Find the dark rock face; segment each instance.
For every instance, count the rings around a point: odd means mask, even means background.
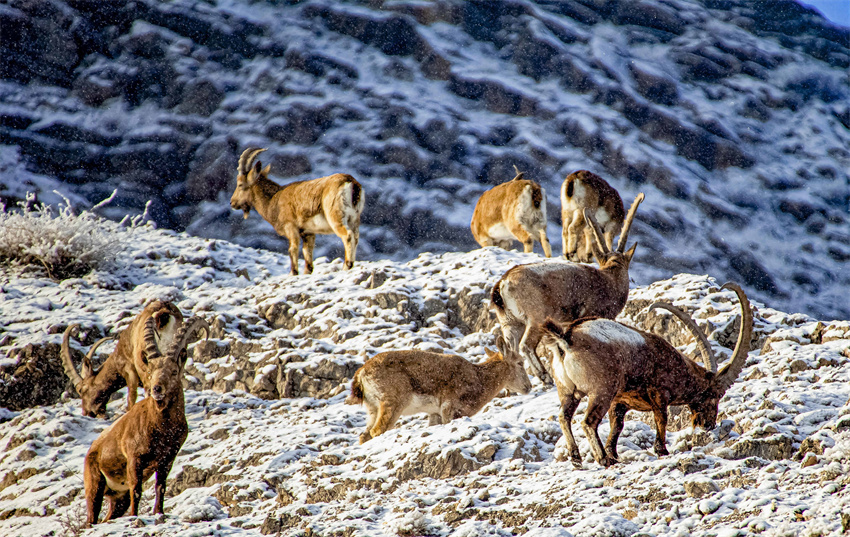
[[[64,390],[74,390],[64,372],[59,354],[59,344],[49,344],[38,346],[30,344],[15,352],[15,365],[0,370],[0,407],[16,410],[58,403]]]
[[[808,254],[814,264],[832,263],[848,247],[843,223],[848,201],[850,94],[845,72],[850,64],[849,34],[793,1],[705,0],[699,4],[637,0],[538,2],[499,0],[488,2],[280,2],[267,5],[246,1],[245,10],[224,11],[207,2],[143,0],[124,5],[78,0],[10,0],[0,11],[0,102],[0,143],[13,147],[28,171],[64,181],[70,190],[94,203],[119,190],[109,215],[138,214],[150,199],[158,225],[279,250],[286,246],[256,214],[245,222],[227,206],[238,156],[248,144],[271,148],[262,156],[282,183],[345,171],[363,182],[367,199],[362,236],[363,258],[475,247],[466,223],[482,190],[512,178],[514,164],[548,189],[551,221],[557,226],[557,191],[564,176],[579,168],[595,169],[627,197],[644,188],[651,203],[638,214],[637,239],[651,238],[657,251],[669,254],[638,260],[660,271],[703,270],[753,283],[760,299],[825,315],[847,315],[827,298],[832,280],[826,275],[801,285],[797,276],[805,267],[793,267],[774,252],[747,258],[751,243],[745,232],[774,217],[795,219],[777,245],[817,238],[825,243]],[[669,212],[694,216],[684,225],[655,227],[662,204]],[[776,289],[797,288],[808,293],[816,286],[819,292],[802,304]],[[742,206],[728,201],[767,186],[769,192]],[[699,226],[709,223],[730,243],[721,248]],[[337,255],[339,244],[319,239],[317,255]],[[688,257],[668,253],[682,250],[681,240],[698,245]],[[762,236],[772,228],[767,224],[751,233]]]

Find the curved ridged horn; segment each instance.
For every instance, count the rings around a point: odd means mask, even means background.
[[[152,359],[160,358],[162,355],[158,347],[156,338],[155,319],[151,316],[146,320],[144,330],[144,340],[145,346],[143,353],[144,358],[143,362],[147,363]]]
[[[626,215],[620,235],[618,244],[616,250],[622,253],[625,251],[626,246],[631,225],[636,213],[638,207],[645,197],[643,193],[639,193],[632,204],[627,215]]]
[[[743,368],[745,364],[749,349],[753,325],[753,317],[749,302],[742,288],[733,282],[726,282],[721,289],[729,289],[734,291],[739,299],[742,316],[738,340],[731,359],[729,362],[718,374],[715,381],[715,385],[719,388],[719,393],[724,393],[733,384]]]
[[[706,369],[713,373],[717,373],[717,364],[716,357],[705,335],[692,319],[684,312],[671,304],[663,302],[655,302],[648,308],[651,310],[656,308],[665,309],[681,320],[697,340],[703,360]]]
[[[79,390],[78,386],[82,383],[84,379],[79,373],[74,366],[71,358],[69,344],[71,333],[79,327],[79,324],[74,323],[67,327],[64,333],[60,351],[61,360],[66,374],[70,379],[75,388],[78,392]]]
[[[513,165],[516,175],[512,180],[522,180],[524,177],[524,172],[519,171],[518,167],[515,165]]]
[[[248,148],[241,154],[238,164],[238,172],[241,174],[247,174],[257,156],[260,153],[267,150],[267,148]]]
[[[597,248],[604,254],[610,253],[610,250],[607,246],[607,244],[604,239],[604,232],[591,212],[588,208],[585,208],[583,212],[585,221],[590,228],[594,237],[594,242]]]
[[[87,378],[96,374],[92,365],[92,359],[97,348],[104,343],[113,340],[115,336],[108,336],[100,339],[93,344],[86,355],[84,357],[82,363],[82,377]]]
[[[177,359],[182,351],[187,348],[192,337],[201,330],[204,330],[207,339],[209,337],[210,327],[207,321],[200,316],[194,316],[185,321],[175,336],[174,341],[168,355],[170,359]]]

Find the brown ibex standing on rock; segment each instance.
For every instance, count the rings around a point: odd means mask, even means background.
[[[267,149],[249,148],[242,153],[238,163],[237,186],[231,198],[231,207],[235,210],[242,210],[246,220],[252,207],[268,222],[272,225],[277,233],[288,240],[292,275],[298,275],[298,249],[302,240],[306,274],[310,274],[313,269],[313,252],[316,234],[335,234],[342,239],[345,252],[345,268],[350,269],[354,265],[359,237],[360,217],[364,207],[364,197],[361,186],[352,176],[339,173],[307,181],[299,181],[281,186],[269,179],[270,165],[263,168],[256,156]]]
[[[128,386],[127,409],[132,408],[137,398],[137,390],[140,384],[145,385],[144,340],[144,328],[148,319],[153,319],[155,331],[161,344],[169,345],[183,321],[183,315],[176,306],[169,302],[154,300],[146,306],[142,311],[120,335],[115,349],[96,373],[91,362],[95,349],[102,343],[110,338],[105,338],[95,343],[84,358],[82,365],[82,374],[78,373],[72,362],[69,345],[70,335],[80,325],[72,324],[65,331],[60,353],[65,371],[82,400],[83,414],[89,417],[106,418],[106,407],[111,395],[125,386]]]
[[[609,466],[617,462],[617,442],[628,410],[653,411],[656,428],[655,453],[660,456],[667,455],[666,440],[667,410],[669,405],[686,405],[693,414],[693,426],[710,429],[716,426],[720,400],[735,381],[745,364],[749,349],[753,323],[753,316],[745,293],[737,284],[727,283],[722,289],[732,289],[739,299],[742,315],[738,340],[731,361],[717,373],[705,369],[682,354],[661,337],[606,319],[592,318],[578,320],[563,328],[550,320],[540,328],[541,345],[551,355],[553,372],[561,405],[559,421],[568,446],[570,458],[576,466],[581,467],[581,457],[571,430],[572,417],[582,398],[587,394],[588,402],[582,426],[587,437],[595,460],[601,465]],[[610,432],[604,449],[596,430],[607,411],[610,424]],[[695,333],[699,330],[693,321],[684,323]],[[709,347],[702,350],[713,362],[713,354]]]
[[[504,342],[499,338],[496,343],[501,352],[496,353],[486,350],[489,359],[476,365],[459,356],[416,350],[391,351],[380,353],[368,360],[355,374],[347,404],[365,404],[368,414],[366,430],[360,437],[361,444],[391,429],[400,416],[428,412],[430,425],[445,424],[458,417],[474,415],[504,388],[525,394],[531,390],[531,383],[520,360],[510,358],[504,351]]]
[[[608,250],[612,249],[614,236],[622,227],[625,214],[623,202],[618,192],[599,176],[586,170],[579,170],[567,176],[561,187],[561,203],[563,250],[564,257],[572,261],[590,262],[594,238],[591,225],[585,223],[584,210],[588,209],[595,218],[603,232],[604,240]]]
[[[510,349],[526,358],[537,376],[545,381],[549,376],[536,354],[539,333],[531,329],[550,319],[562,325],[583,317],[595,316],[613,319],[621,312],[627,301],[629,288],[628,268],[638,244],[625,251],[631,225],[638,207],[645,197],[641,192],[635,199],[624,221],[617,248],[610,251],[591,212],[585,211],[586,221],[596,240],[591,244],[600,268],[574,263],[537,263],[517,266],[508,270],[491,290],[491,304],[500,323],[502,333]]]
[[[97,523],[104,495],[110,500],[105,522],[121,516],[129,509],[132,516],[137,516],[143,484],[156,472],[154,514],[162,514],[166,480],[175,459],[188,434],[182,383],[183,369],[188,356],[186,347],[198,331],[203,330],[209,335],[209,325],[201,317],[192,317],[180,328],[165,357],[161,354],[156,341],[154,319],[149,318],[144,325],[145,358],[149,374],[149,394],[96,438],[85,457],[84,474],[88,526]]]
[[[474,237],[480,246],[496,246],[508,249],[514,240],[519,240],[523,245],[525,254],[533,252],[534,241],[538,240],[541,244],[546,257],[551,257],[551,247],[546,234],[547,218],[545,190],[536,182],[524,179],[524,174],[515,167],[517,174],[512,180],[494,187],[481,195],[474,210],[471,222],[471,229]]]

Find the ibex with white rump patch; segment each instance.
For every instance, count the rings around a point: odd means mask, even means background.
[[[365,404],[368,414],[366,430],[360,437],[361,444],[391,429],[400,416],[428,412],[430,425],[445,424],[458,417],[474,415],[504,388],[525,394],[531,390],[531,383],[520,360],[512,360],[503,351],[504,342],[499,339],[496,344],[501,352],[486,350],[489,359],[476,365],[459,356],[416,350],[392,351],[381,353],[368,360],[355,374],[347,404]]]
[[[579,170],[567,176],[561,187],[561,203],[563,250],[564,257],[571,261],[590,262],[594,238],[591,226],[585,223],[584,212],[588,208],[603,232],[604,240],[608,250],[612,249],[614,236],[622,227],[625,214],[623,202],[618,192],[599,176],[586,170]]]
[[[587,265],[568,263],[539,263],[516,266],[507,271],[491,290],[491,304],[500,323],[502,333],[510,349],[526,358],[537,376],[545,381],[549,379],[545,367],[538,358],[535,350],[539,340],[533,328],[550,319],[562,325],[583,317],[595,316],[613,319],[621,312],[627,301],[629,288],[628,267],[638,244],[625,251],[631,225],[639,205],[645,197],[641,192],[635,199],[624,222],[616,250],[609,249],[590,210],[585,212],[586,223],[593,231],[595,239],[591,246],[599,264],[599,269]]]
[[[153,319],[157,336],[162,343],[169,345],[184,319],[180,310],[170,302],[155,300],[148,304],[121,334],[115,349],[97,372],[94,371],[91,360],[97,347],[104,342],[113,338],[104,338],[95,343],[84,358],[82,363],[81,374],[77,372],[71,357],[69,345],[70,335],[80,325],[72,324],[66,330],[63,337],[60,353],[64,369],[82,400],[83,414],[87,416],[105,418],[107,404],[111,395],[125,386],[128,386],[127,409],[132,408],[136,401],[138,387],[144,383],[146,377],[143,359],[144,341],[144,327],[148,319]]]
[[[154,319],[149,318],[144,325],[145,354],[150,376],[149,395],[100,434],[92,444],[85,458],[84,476],[87,510],[87,527],[97,523],[104,495],[110,500],[105,522],[121,516],[129,509],[132,516],[137,516],[143,484],[156,472],[154,514],[162,514],[167,475],[188,433],[182,384],[183,370],[187,357],[186,347],[198,331],[203,330],[209,335],[209,326],[203,318],[193,317],[182,326],[165,357],[161,354],[156,341]]]
[[[345,251],[345,268],[350,269],[354,265],[359,237],[360,217],[364,207],[364,198],[361,185],[350,175],[339,173],[307,181],[299,181],[281,186],[269,179],[270,164],[263,168],[256,156],[267,149],[248,148],[241,155],[238,165],[237,186],[231,198],[231,207],[235,210],[242,210],[246,220],[252,207],[268,222],[272,225],[277,233],[288,240],[292,275],[298,275],[298,249],[302,240],[306,274],[310,274],[313,269],[313,252],[316,234],[335,234],[342,239]]]
[[[753,316],[745,293],[737,284],[727,283],[722,289],[733,289],[739,300],[742,314],[738,339],[731,361],[717,373],[702,367],[679,352],[661,337],[606,319],[581,319],[564,328],[550,321],[540,328],[541,346],[551,355],[553,372],[561,404],[559,421],[568,446],[570,458],[577,467],[581,467],[581,457],[571,430],[572,417],[582,398],[588,395],[588,403],[582,426],[589,441],[594,458],[600,465],[609,466],[617,461],[617,440],[623,428],[626,413],[629,409],[653,412],[656,426],[655,453],[660,456],[667,455],[666,440],[667,410],[669,405],[686,405],[693,414],[693,426],[710,429],[716,426],[720,400],[735,381],[745,364],[749,349],[753,323]],[[705,359],[715,365],[712,351],[696,324],[683,313],[678,311],[677,317],[687,320],[685,324],[698,337]],[[607,411],[610,424],[610,433],[604,449],[596,430]]]
[[[540,242],[546,257],[551,257],[551,248],[546,234],[547,218],[545,190],[536,182],[524,179],[524,174],[515,167],[517,174],[512,180],[496,186],[482,194],[477,203],[472,216],[471,229],[474,237],[480,246],[496,246],[507,249],[515,239],[523,243],[524,253],[532,253],[535,239]]]

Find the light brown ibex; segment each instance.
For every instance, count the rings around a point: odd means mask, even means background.
[[[579,170],[567,176],[561,187],[561,204],[563,251],[564,257],[571,261],[586,262],[592,261],[592,244],[594,240],[592,227],[585,222],[584,211],[588,208],[603,232],[604,240],[608,250],[612,249],[614,236],[622,227],[625,214],[623,201],[617,191],[598,175],[586,170]]]
[[[571,430],[572,417],[582,398],[587,395],[588,403],[582,426],[590,444],[594,459],[601,465],[608,466],[617,462],[617,442],[628,410],[653,411],[656,428],[655,453],[660,456],[667,455],[666,440],[667,410],[669,405],[686,405],[692,413],[692,426],[710,429],[716,426],[720,400],[739,375],[746,361],[752,332],[753,318],[746,295],[738,285],[728,282],[722,289],[733,289],[739,300],[742,314],[738,339],[732,358],[717,374],[705,369],[679,352],[661,337],[607,319],[593,318],[577,320],[564,328],[549,320],[541,329],[541,345],[551,357],[555,381],[561,405],[559,419],[567,444],[570,458],[576,466],[581,467],[581,457]],[[602,446],[597,429],[607,411],[611,428],[606,445]],[[683,312],[680,318],[695,335],[702,332]],[[714,356],[709,347],[703,349],[704,354]]]
[[[585,218],[594,235],[593,250],[600,268],[567,262],[557,263],[537,263],[517,266],[508,270],[494,286],[491,292],[491,305],[500,323],[502,334],[511,350],[526,358],[537,376],[545,381],[549,380],[547,370],[536,354],[538,339],[533,328],[550,319],[562,324],[584,317],[595,316],[613,319],[621,312],[627,301],[629,288],[629,265],[637,246],[637,242],[627,251],[625,250],[631,225],[639,205],[645,197],[641,192],[635,199],[624,221],[617,248],[611,251],[607,246],[603,234],[590,211],[585,211]]]
[[[96,438],[85,457],[84,476],[87,510],[87,527],[97,523],[104,496],[110,500],[105,522],[121,516],[129,509],[132,516],[137,516],[143,483],[156,473],[154,514],[162,514],[167,475],[188,433],[182,384],[183,370],[187,357],[186,347],[198,331],[203,330],[209,335],[209,325],[201,317],[192,317],[183,324],[165,356],[161,354],[156,341],[154,318],[148,318],[144,326],[145,359],[148,365],[150,388],[148,396],[132,408]]]
[[[380,353],[368,360],[354,375],[350,395],[346,400],[346,404],[365,404],[368,413],[366,431],[359,436],[361,444],[391,429],[400,416],[428,412],[430,425],[445,424],[458,417],[474,415],[504,388],[525,394],[531,390],[531,383],[520,360],[508,359],[505,354],[485,349],[489,358],[482,363],[474,364],[459,356],[416,350],[391,351]],[[496,344],[502,352],[504,343],[499,339]]]
[[[238,163],[237,186],[231,198],[231,207],[235,210],[242,210],[246,220],[252,207],[268,222],[272,225],[277,233],[288,240],[291,263],[291,274],[298,275],[298,246],[303,240],[303,252],[306,273],[310,274],[313,269],[313,252],[316,234],[334,234],[342,239],[345,252],[345,268],[350,269],[354,265],[359,237],[360,217],[364,207],[364,197],[361,185],[352,176],[339,173],[307,181],[299,181],[280,186],[268,177],[271,165],[263,167],[257,156],[268,149],[248,148],[242,154]]]
[[[551,257],[551,247],[546,234],[547,218],[545,190],[536,182],[524,179],[524,173],[515,168],[518,173],[512,180],[494,187],[481,195],[474,210],[471,222],[471,232],[480,246],[497,246],[508,250],[514,240],[519,240],[523,245],[525,254],[533,252],[534,241],[538,240],[541,244],[546,257]]]
[[[94,350],[109,337],[96,342],[83,360],[81,374],[77,372],[71,357],[69,345],[70,335],[78,328],[77,324],[69,325],[64,334],[60,352],[64,369],[82,400],[83,414],[89,417],[105,418],[107,404],[111,395],[125,386],[128,386],[127,403],[128,410],[135,404],[137,397],[137,390],[146,378],[143,358],[144,342],[144,326],[148,319],[153,319],[157,336],[163,344],[167,345],[174,337],[183,320],[182,312],[170,302],[155,300],[147,305],[120,334],[116,347],[98,371],[94,371],[91,361]]]

